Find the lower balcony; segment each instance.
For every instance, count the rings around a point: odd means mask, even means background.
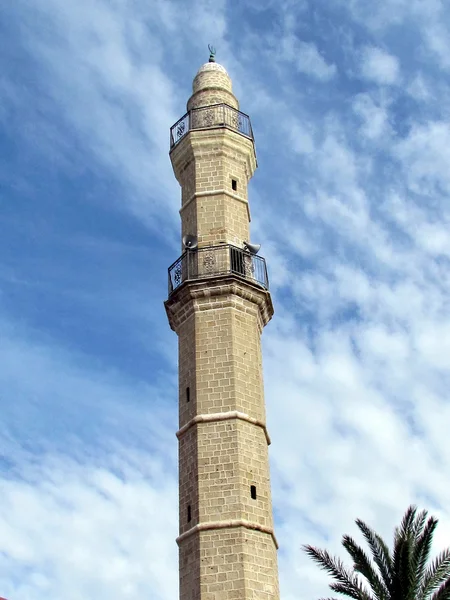
[[[195,280],[214,277],[227,274],[237,275],[268,290],[269,286],[266,264],[265,259],[250,252],[230,244],[220,244],[220,245],[188,250],[168,268],[169,296],[185,281]]]

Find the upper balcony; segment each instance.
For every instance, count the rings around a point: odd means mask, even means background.
[[[188,112],[171,127],[170,134],[170,148],[172,149],[189,131],[221,127],[230,129],[254,141],[253,133],[249,116],[241,112],[226,104],[214,104],[216,105],[205,106],[193,109]]]
[[[269,284],[265,259],[250,252],[230,244],[220,244],[220,245],[188,250],[168,268],[169,282],[169,297],[183,282],[208,278],[212,278],[229,274],[238,276],[267,290],[269,289]]]

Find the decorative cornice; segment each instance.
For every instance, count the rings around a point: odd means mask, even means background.
[[[171,328],[176,331],[179,325],[192,315],[195,310],[207,309],[211,301],[221,303],[221,297],[227,297],[228,303],[231,307],[232,296],[237,296],[254,304],[259,315],[260,331],[269,322],[273,315],[274,311],[270,293],[266,290],[246,279],[233,274],[226,274],[213,277],[206,277],[202,279],[187,280],[176,289],[164,303]]]
[[[199,423],[206,423],[217,422],[235,419],[239,419],[247,422],[253,425],[260,427],[263,431],[268,445],[272,444],[269,436],[266,425],[263,421],[256,419],[244,413],[237,411],[228,411],[230,412],[220,413],[202,414],[198,415],[193,418],[176,432],[176,435],[179,440],[188,430]]]
[[[257,523],[248,521],[244,519],[233,519],[233,520],[199,523],[179,536],[176,540],[178,545],[187,538],[198,532],[221,529],[243,527],[248,529],[262,532],[271,536],[277,551],[279,547],[275,534],[272,528],[266,527]]]

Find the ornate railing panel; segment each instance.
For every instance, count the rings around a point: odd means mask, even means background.
[[[267,271],[265,259],[259,256],[251,254],[247,251],[229,244],[222,244],[217,246],[213,246],[187,251],[168,268],[169,280],[169,295],[185,281],[199,279],[232,273],[243,277],[267,289],[269,288]]]
[[[216,105],[201,107],[193,109],[187,113],[172,126],[170,132],[170,142],[171,148],[175,145],[191,130],[218,127],[226,127],[234,130],[247,137],[253,139],[253,134],[249,116],[241,112],[226,104],[216,104]]]

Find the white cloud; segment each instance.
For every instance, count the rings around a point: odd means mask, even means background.
[[[175,119],[174,102],[175,90],[163,68],[161,43],[153,37],[143,35],[143,22],[147,15],[112,7],[101,1],[93,3],[83,1],[75,5],[52,2],[37,2],[24,21],[23,27],[27,45],[35,59],[48,94],[53,100],[57,116],[82,142],[84,152],[90,152],[95,160],[113,170],[120,183],[124,183],[130,191],[126,198],[127,207],[150,225],[162,216],[157,215],[157,208],[148,201],[148,191],[158,189],[166,193],[176,193],[177,187],[169,177],[170,169],[163,157],[167,144],[167,124]],[[57,32],[58,36],[48,35],[34,24],[43,20]],[[64,135],[60,130],[48,131],[55,146]],[[166,218],[175,218],[175,206],[168,204]],[[152,65],[142,59],[149,54],[155,58]],[[69,159],[70,148],[64,148],[64,158]],[[43,116],[36,114],[36,121],[41,121]],[[42,127],[47,129],[49,125],[42,123]]]
[[[361,119],[362,123],[359,131],[361,135],[373,141],[390,135],[390,129],[388,112],[386,106],[382,103],[376,102],[370,94],[363,94],[356,95],[353,101],[353,110]]]
[[[314,139],[314,134],[308,124],[302,123],[296,119],[288,123],[289,127],[289,133],[292,151],[293,150],[301,154],[310,155],[314,150],[315,146]]]
[[[449,492],[443,488],[442,470],[450,467],[450,456],[441,427],[449,421],[446,390],[450,377],[446,308],[449,301],[449,262],[434,260],[448,253],[448,191],[445,142],[447,129],[443,122],[416,123],[403,139],[390,125],[391,99],[384,94],[356,96],[351,107],[363,121],[358,136],[344,117],[322,118],[320,126],[302,116],[315,137],[308,153],[295,154],[295,161],[301,160],[301,168],[293,168],[285,186],[290,192],[282,217],[277,213],[276,220],[289,224],[291,237],[320,240],[315,252],[306,254],[298,243],[286,245],[283,225],[273,250],[280,252],[284,267],[280,290],[275,294],[276,317],[264,337],[269,426],[273,441],[272,456],[275,506],[281,519],[277,534],[285,551],[280,567],[283,598],[294,600],[300,588],[307,597],[325,596],[327,579],[313,569],[298,548],[303,543],[314,543],[344,557],[339,541],[343,533],[355,534],[354,518],[357,514],[389,540],[408,503],[415,502],[441,517],[434,552],[448,545],[444,538],[450,528]],[[375,159],[366,140],[379,141],[380,162]],[[273,231],[274,213],[264,225],[267,232]]]
[[[157,600],[176,596],[177,580],[172,570],[176,562],[176,550],[177,486],[174,478],[170,478],[157,457],[127,448],[105,457],[82,456],[76,461],[65,456],[47,454],[38,465],[30,458],[21,464],[17,474],[21,479],[10,478],[1,480],[0,491],[2,499],[0,511],[0,584],[5,597],[32,600],[38,598],[62,598],[77,600],[81,597],[112,598],[134,598],[149,594]],[[142,471],[141,463],[145,463],[146,478]]]
[[[430,99],[430,90],[424,77],[422,73],[418,73],[411,82],[408,87],[408,93],[417,100],[422,101],[426,101]]]
[[[301,72],[314,77],[322,81],[328,81],[336,75],[336,66],[327,62],[323,56],[319,52],[315,44],[310,42],[300,42],[296,45],[295,52],[297,56],[295,62],[297,69]]]
[[[335,64],[327,61],[314,41],[303,41],[299,35],[301,15],[306,6],[296,3],[295,8],[291,6],[291,2],[281,3],[280,12],[281,30],[279,34],[269,38],[272,49],[270,60],[279,62],[279,60],[286,61],[289,65],[293,65],[298,72],[303,73],[319,81],[325,82],[331,80],[337,73],[337,69]]]
[[[398,59],[384,50],[378,47],[367,47],[362,51],[361,66],[361,75],[366,79],[381,85],[392,85],[398,83],[400,75],[400,68]]]
[[[177,503],[175,413],[167,408],[176,387],[169,377],[159,388],[156,379],[153,387],[121,377],[118,373],[93,366],[86,358],[69,353],[58,346],[40,341],[28,329],[26,338],[22,338],[23,328],[2,318],[0,353],[0,396],[13,395],[21,401],[2,408],[2,459],[10,465],[6,473],[0,461],[0,589],[6,598],[20,597],[26,600],[63,597],[69,600],[93,595],[97,598],[133,598],[146,594],[150,584],[155,600],[164,599],[177,593],[176,563]],[[152,523],[149,530],[142,523]]]
[[[275,505],[282,516],[282,522],[278,535],[289,557],[282,566],[284,597],[294,598],[300,585],[313,597],[325,592],[325,576],[321,582],[298,550],[300,543],[311,543],[326,547],[340,556],[346,556],[338,544],[342,534],[354,532],[353,515],[360,516],[390,541],[393,527],[400,518],[402,509],[426,492],[428,507],[435,512],[436,506],[430,503],[431,497],[448,506],[449,494],[442,489],[441,466],[436,462],[435,453],[448,465],[449,455],[443,443],[433,449],[434,441],[439,439],[436,425],[443,420],[429,416],[431,407],[427,396],[412,392],[424,376],[423,368],[414,376],[412,372],[422,359],[413,353],[414,339],[400,329],[393,333],[381,330],[375,325],[357,326],[348,331],[338,325],[330,331],[318,331],[312,344],[317,348],[312,357],[306,333],[300,329],[292,330],[290,338],[272,332],[266,342],[266,380],[273,447]],[[412,436],[407,420],[409,413],[426,430],[423,439]],[[391,399],[409,397],[410,406],[400,406],[396,412]],[[444,532],[449,530],[449,513],[444,511],[440,527]],[[435,399],[434,415],[442,414],[442,401]],[[315,289],[310,296],[310,302],[321,302],[321,295]],[[447,545],[441,536],[436,542],[435,551]],[[305,525],[302,518],[313,519],[317,529]],[[361,354],[359,359],[351,347],[355,342]],[[373,287],[378,302],[383,303],[384,294],[378,294]],[[330,299],[341,294],[333,287]],[[435,355],[447,351],[441,344]],[[426,423],[422,418],[424,411],[428,414]],[[440,364],[432,360],[433,369]],[[292,522],[298,523],[297,528],[292,528]]]
[[[415,192],[437,197],[441,190],[448,194],[450,190],[450,174],[448,168],[450,157],[450,127],[446,121],[430,121],[424,124],[415,124],[411,129],[406,138],[398,142],[395,148],[395,153],[402,162],[404,173],[411,189]]]
[[[77,137],[85,153],[89,153],[95,162],[106,165],[128,192],[119,196],[125,208],[134,213],[150,227],[163,231],[177,223],[178,210],[176,201],[166,201],[161,211],[161,194],[168,200],[178,198],[179,189],[167,160],[168,129],[178,118],[186,100],[173,79],[167,65],[167,55],[173,53],[183,57],[184,13],[173,4],[136,2],[131,6],[120,2],[112,5],[104,0],[81,0],[77,4],[37,1],[32,9],[24,7],[23,33],[28,50],[35,60],[47,94],[53,100],[54,119],[60,119],[68,130],[55,127],[51,121],[44,121],[40,110],[33,115],[33,130],[42,128],[42,132],[33,139],[38,153],[55,155],[55,160],[71,162],[72,147],[65,146],[68,131]],[[200,37],[213,32],[220,41],[224,29],[223,6],[218,2],[212,7],[210,0],[203,0],[192,8],[190,32],[198,31]],[[34,106],[34,99],[28,98],[28,107]],[[49,35],[49,30],[56,31],[59,35]],[[35,25],[45,21],[45,28]],[[109,200],[113,208],[116,197]]]
[[[449,70],[449,34],[448,27],[450,12],[448,3],[443,0],[430,0],[426,2],[422,0],[381,0],[375,4],[367,0],[341,0],[342,5],[359,25],[367,29],[371,34],[383,39],[387,35],[398,32],[414,30],[412,53],[420,56],[422,60],[430,65],[433,70],[437,67],[445,70]],[[413,54],[407,53],[408,61]]]
[[[347,9],[355,20],[373,32],[377,33],[392,29],[401,25],[406,26],[412,23],[422,25],[427,23],[440,17],[446,3],[441,0],[431,0],[427,3],[422,0],[381,0],[375,4],[367,0],[340,0],[342,5]]]
[[[434,20],[426,29],[424,34],[429,50],[433,57],[438,59],[441,68],[447,71],[450,69],[450,41],[449,43],[450,30],[448,25],[448,21],[441,19]]]

